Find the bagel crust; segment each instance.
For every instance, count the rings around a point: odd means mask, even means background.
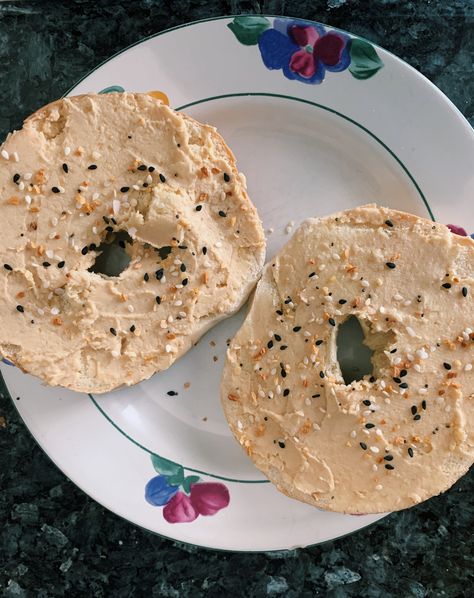
[[[99,393],[139,382],[177,361],[214,323],[238,310],[248,296],[263,266],[265,247],[263,231],[258,215],[246,192],[245,179],[236,169],[235,159],[215,129],[176,112],[144,93],[73,96],[50,104],[26,120],[22,129],[10,135],[0,149],[1,292],[0,323],[0,355],[51,385],[61,385],[78,391]],[[130,260],[127,268],[116,277],[90,271],[103,247],[119,231],[125,236],[122,245]]]
[[[412,215],[367,204],[359,208],[304,222],[280,253],[266,265],[247,316],[229,348],[222,383],[222,404],[232,432],[259,469],[285,494],[326,510],[356,514],[385,512],[407,508],[446,490],[473,464],[474,448],[474,240],[452,234],[447,227]],[[350,316],[358,317],[373,353],[373,374],[346,386],[339,367],[336,344],[338,327]]]

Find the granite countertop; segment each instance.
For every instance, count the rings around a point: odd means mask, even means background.
[[[377,524],[354,535],[311,548],[271,554],[244,554],[222,553],[180,545],[137,528],[105,510],[76,487],[45,457],[21,422],[4,389],[0,388],[0,589],[6,597],[99,596],[127,597],[132,596],[282,596],[447,597],[467,596],[474,580],[474,471],[464,477],[447,493],[409,510],[392,514]],[[173,3],[154,0],[70,0],[66,2],[32,0],[0,3],[0,41],[1,71],[0,138],[21,125],[22,120],[38,107],[62,95],[79,78],[110,55],[145,36],[182,23],[206,17],[245,12],[284,14],[321,21],[359,34],[397,54],[427,76],[446,93],[472,123],[474,118],[472,63],[474,52],[474,5],[472,1],[327,0],[210,1],[182,0]]]

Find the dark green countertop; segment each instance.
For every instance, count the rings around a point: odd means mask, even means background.
[[[44,455],[22,424],[4,389],[0,388],[0,589],[6,597],[99,596],[128,597],[271,596],[444,597],[469,596],[474,579],[474,545],[472,534],[474,523],[474,476],[472,471],[445,494],[407,511],[393,514],[379,523],[352,536],[311,548],[271,554],[244,554],[220,553],[181,545],[143,531],[109,513],[73,485]],[[212,16],[260,11],[319,20],[365,37],[390,50],[424,73],[447,94],[472,123],[474,116],[472,64],[474,53],[474,4],[471,0],[450,2],[375,0],[252,1],[180,0],[176,2],[149,0],[73,0],[67,1],[32,0],[0,3],[0,70],[2,101],[0,105],[0,138],[21,125],[22,119],[42,105],[62,95],[75,81],[113,53],[149,34],[189,21]]]

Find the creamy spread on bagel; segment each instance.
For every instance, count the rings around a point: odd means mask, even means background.
[[[266,265],[245,321],[230,345],[222,383],[222,403],[233,433],[255,463],[281,491],[294,498],[328,510],[351,513],[375,513],[407,508],[447,489],[473,464],[474,452],[474,240],[452,234],[446,226],[402,212],[368,205],[330,216],[305,221],[278,255]],[[350,316],[357,317],[366,333],[366,343],[373,349],[373,374],[345,385],[337,358],[337,328]]]
[[[83,392],[104,392],[122,385],[132,385],[173,364],[214,322],[235,312],[244,302],[259,275],[264,260],[265,242],[259,217],[246,192],[245,178],[237,171],[233,155],[215,129],[176,112],[146,94],[114,94],[70,97],[46,106],[27,119],[22,129],[10,135],[0,149],[0,220],[2,224],[0,246],[0,353],[27,372],[37,375],[50,385],[61,385]],[[95,260],[117,232],[124,236],[121,244],[130,261],[127,268],[116,277],[95,271]]]

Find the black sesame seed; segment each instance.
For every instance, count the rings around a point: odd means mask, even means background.
[[[426,410],[427,406],[426,400],[423,400],[421,404],[423,410]]]
[[[413,419],[416,421],[420,420],[421,419],[421,415],[420,414],[416,414]]]
[[[55,186],[51,188],[51,191],[54,193],[60,193],[60,191],[58,187]]]
[[[150,166],[149,165],[148,170],[150,173],[153,172],[154,172],[155,168],[156,167]]]
[[[461,292],[463,297],[467,297],[468,291],[467,287],[463,287]]]
[[[51,266],[51,264],[49,262],[45,261],[42,263],[43,267],[47,268]]]
[[[110,219],[106,216],[103,216],[103,219],[106,224],[109,224],[110,223]]]
[[[451,370],[452,366],[449,363],[445,362],[444,361],[443,366],[446,370]]]
[[[414,453],[412,448],[410,446],[407,451],[409,456],[412,458],[414,457]]]
[[[164,269],[162,267],[155,272],[155,277],[156,275],[157,280],[161,280],[163,277],[164,273]]]
[[[316,342],[315,340],[315,345],[317,346],[321,345],[324,341],[320,339],[319,338]]]
[[[398,384],[402,383],[401,382],[401,379],[398,377],[393,377],[393,381],[397,383]]]
[[[94,170],[97,169],[97,165],[96,164],[92,164],[88,166],[89,171],[90,170]]]
[[[221,209],[218,213],[220,217],[226,217],[227,214],[222,210]]]
[[[117,220],[116,222],[115,217],[114,219],[112,216],[111,221],[114,225],[117,225]]]
[[[369,406],[371,405],[371,401],[369,400],[363,400],[362,402],[365,406]]]
[[[149,281],[149,275],[150,274],[146,273],[144,275],[144,281],[147,282]]]
[[[160,173],[159,176],[160,181],[163,183],[167,182],[166,181],[166,179],[164,175]]]
[[[281,340],[281,336],[277,334],[274,334],[274,337],[277,342],[280,342]]]
[[[386,220],[385,223],[387,226],[392,227],[393,227],[393,224],[391,220]]]
[[[110,329],[110,333],[115,336],[117,336],[117,332],[116,332],[115,328],[111,327]]]
[[[284,388],[283,395],[284,397],[285,395],[285,397],[289,395],[290,391],[287,387],[285,390]]]
[[[142,186],[145,188],[147,188],[148,187],[148,183],[146,182],[144,182]]]
[[[343,299],[340,299],[338,303],[341,305],[345,305],[343,304],[347,303],[347,300]]]
[[[181,272],[185,272],[186,270],[186,266],[183,262],[180,266],[180,270]]]
[[[187,278],[186,278],[182,280],[181,283],[184,287],[185,286],[188,284],[189,279]]]
[[[374,428],[375,426],[375,424],[370,423],[366,423],[368,424],[365,424],[365,428],[368,429]]]
[[[375,383],[376,378],[373,376],[372,375],[369,379],[369,382],[373,383],[374,381]]]
[[[11,266],[8,264],[4,264],[4,268],[9,271],[12,271],[13,270],[12,266]]]
[[[186,245],[178,245],[178,248],[184,250],[188,248]]]
[[[311,272],[308,276],[308,278],[311,278],[316,275],[316,272]]]
[[[399,384],[399,388],[406,389],[409,387],[407,383],[406,382],[402,382],[404,383]]]
[[[172,391],[168,391],[167,394],[169,396],[177,396],[178,394],[178,392],[171,390]]]
[[[13,181],[15,184],[19,184],[18,183],[20,179],[20,174],[16,173],[16,175],[15,173],[13,177]]]
[[[17,311],[19,311],[21,313],[25,312],[24,311],[24,307],[21,305],[17,305],[16,307]]]
[[[223,175],[224,180],[225,182],[229,182],[230,181],[230,177],[229,174],[228,174],[224,172]]]
[[[70,172],[69,171],[68,166],[66,163],[63,163],[62,166],[63,171],[66,173]]]
[[[204,246],[202,249],[203,256],[204,255],[208,254],[207,253],[207,247]]]
[[[276,314],[280,316],[284,315],[283,314],[283,311],[281,310],[276,310]]]
[[[396,264],[392,262],[387,262],[386,265],[389,269],[394,269],[396,268]]]
[[[321,372],[320,370],[319,375],[322,380],[325,376],[325,373],[322,371]]]
[[[138,166],[137,169],[141,171],[145,171],[147,169],[146,165],[142,164]]]
[[[278,444],[280,448],[284,449],[286,445],[285,444],[284,442],[280,441],[278,441]]]
[[[328,321],[329,324],[334,327],[336,324],[335,325],[335,320],[333,318],[329,318]]]
[[[384,460],[388,461],[392,461],[393,460],[393,456],[389,454],[384,456]]]
[[[272,340],[270,340],[269,342],[268,340],[267,347],[269,349],[273,348],[274,344]]]
[[[195,212],[196,210],[198,212],[202,210],[202,205],[197,205],[195,208]]]
[[[57,267],[59,268],[63,268],[65,265],[65,261],[60,261],[59,263],[58,261]]]
[[[390,353],[393,354],[397,352],[397,349],[395,348],[391,350]]]
[[[88,253],[89,249],[86,245],[85,247],[83,247],[81,251],[82,255],[86,255]]]
[[[289,347],[286,345],[281,345],[280,348],[280,350],[284,351],[285,350]]]
[[[287,305],[292,302],[292,300],[289,296],[287,299],[285,299],[284,303]]]
[[[124,186],[120,188],[120,190],[123,194],[124,193],[128,192],[130,188],[128,186]]]
[[[172,247],[170,246],[164,246],[162,247],[156,249],[156,250],[161,260],[165,260],[170,254],[172,251]]]
[[[413,405],[411,408],[411,412],[413,416],[414,415],[417,413],[417,406]]]
[[[136,330],[136,326],[134,325],[133,324],[130,328],[130,332],[132,332],[132,333]]]
[[[287,375],[287,374],[286,370],[282,368],[281,371],[281,375],[284,379]]]
[[[367,446],[364,442],[360,442],[359,444],[360,446],[363,450],[367,450]]]
[[[293,327],[293,332],[297,332],[301,330],[301,326],[297,326]]]
[[[113,232],[114,228],[112,226],[108,226],[104,229],[108,232]]]
[[[160,296],[156,296],[155,299],[156,302],[159,306],[161,303],[161,298]]]
[[[386,465],[385,463],[385,468],[389,470],[393,470],[394,468],[394,466],[388,463]]]
[[[445,283],[441,285],[442,287],[446,289],[450,289],[452,285],[449,283]]]
[[[403,377],[405,377],[407,375],[407,371],[406,369],[402,369],[399,374],[400,378]]]
[[[313,396],[312,394],[312,398],[318,398],[322,395],[318,394],[314,394]]]

